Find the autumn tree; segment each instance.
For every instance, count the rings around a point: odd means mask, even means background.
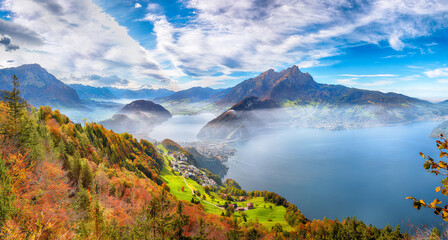
[[[242,234],[241,227],[239,224],[238,219],[234,217],[232,217],[231,221],[230,219],[230,224],[229,229],[226,235],[227,239],[232,240],[242,239],[241,238]]]
[[[435,192],[440,192],[443,196],[447,196],[448,192],[448,165],[446,160],[434,160],[433,158],[422,153],[419,154],[425,159],[423,166],[427,171],[436,175],[440,175],[444,177],[441,181],[441,186],[435,187]],[[448,221],[448,201],[442,206],[442,201],[436,198],[430,203],[425,202],[422,198],[419,200],[413,197],[408,197],[405,199],[409,199],[413,200],[413,207],[419,210],[423,207],[425,208],[429,208],[434,210],[434,214],[439,215],[444,219],[442,220]],[[448,141],[446,137],[441,133],[440,139],[436,141],[438,148],[440,152],[439,157],[443,159],[443,157],[448,158]]]
[[[207,236],[211,233],[209,232],[213,231],[214,227],[211,223],[205,222],[203,218],[201,216],[198,221],[199,233],[199,235],[194,239],[202,240],[207,239]],[[207,232],[207,228],[211,228],[208,230]]]

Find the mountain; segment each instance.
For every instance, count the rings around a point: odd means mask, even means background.
[[[430,137],[435,138],[439,138],[442,133],[445,137],[448,137],[448,121],[444,121],[433,129],[430,135]]]
[[[81,99],[100,99],[104,100],[117,99],[152,99],[164,97],[170,95],[175,92],[170,90],[164,89],[141,89],[137,90],[123,89],[111,87],[94,87],[86,85],[78,84],[71,84],[69,86],[76,90]]]
[[[155,101],[162,102],[166,102],[171,101],[182,102],[191,103],[198,102],[206,100],[210,98],[215,94],[219,92],[220,92],[220,90],[216,90],[208,87],[207,88],[199,87],[194,87],[189,89],[176,92],[171,95],[155,99],[157,100]]]
[[[254,78],[249,79],[242,82],[234,87],[225,95],[217,101],[217,105],[230,105],[250,96],[255,96],[260,98],[261,100],[270,99],[282,102],[292,102],[297,105],[303,105],[315,103],[322,103],[338,105],[349,105],[360,104],[390,106],[396,106],[415,103],[430,104],[428,102],[400,94],[392,93],[384,93],[377,91],[372,91],[346,87],[341,85],[322,84],[315,82],[312,76],[308,73],[302,73],[296,65],[278,72],[271,69]]]
[[[167,96],[172,94],[175,92],[170,90],[164,89],[144,89],[136,90],[122,89],[111,87],[106,87],[106,89],[110,91],[113,95],[120,99],[154,99]]]
[[[170,112],[160,105],[150,101],[142,100],[137,100],[126,105],[122,108],[110,119],[100,122],[103,126],[109,129],[113,130],[117,132],[125,132],[132,133],[137,135],[149,133],[154,127],[166,121],[173,116]]]
[[[260,113],[255,110],[268,110],[278,108],[280,107],[279,102],[272,100],[265,100],[261,101],[258,97],[251,96],[244,99],[205,125],[200,131],[197,136],[201,139],[206,139],[215,140],[219,139],[232,140],[237,140],[249,138],[253,133],[261,128],[266,127],[268,123],[272,122],[275,118],[270,113],[266,112]]]
[[[30,64],[12,68],[0,69],[0,90],[12,90],[12,76],[16,75],[20,83],[21,96],[34,106],[45,105],[49,105],[54,107],[63,106],[74,107],[79,105],[82,103],[80,98],[74,89],[68,86],[59,80],[53,75],[48,72],[38,64]]]
[[[104,87],[99,88],[86,85],[78,84],[70,84],[69,86],[75,90],[81,99],[117,99],[117,98],[108,88]]]
[[[119,111],[120,113],[129,114],[145,113],[152,114],[156,115],[158,117],[167,119],[172,117],[170,113],[170,112],[160,105],[155,103],[151,101],[141,100],[136,100],[126,105]]]
[[[422,100],[395,93],[385,93],[346,87],[341,85],[322,84],[315,82],[310,74],[301,72],[297,66],[293,66],[278,73],[271,69],[254,78],[249,79],[242,82],[231,89],[216,102],[216,110],[234,104],[231,108],[205,125],[198,134],[199,139],[239,140],[251,137],[254,133],[267,128],[288,126],[292,127],[321,128],[336,130],[343,129],[371,127],[416,121],[436,119],[448,114],[448,104],[444,103],[435,104]],[[270,111],[253,111],[262,109]]]

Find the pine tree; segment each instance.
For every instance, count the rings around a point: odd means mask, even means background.
[[[11,215],[14,211],[14,207],[12,205],[12,201],[14,200],[14,196],[12,190],[10,177],[8,173],[8,169],[3,158],[1,156],[0,158],[0,230],[1,230],[5,222],[9,219]]]
[[[21,100],[19,88],[20,84],[15,74],[12,79],[13,79],[13,87],[12,91],[5,91],[4,99],[8,106],[9,107],[8,112],[8,120],[5,127],[4,125],[3,133],[7,135],[14,140],[17,140],[17,136],[18,136],[21,130],[22,121],[22,117],[25,113],[26,109],[26,103]]]
[[[174,231],[173,235],[173,239],[181,240],[186,238],[183,235],[183,227],[187,225],[188,223],[188,216],[187,216],[182,213],[183,209],[183,203],[180,201],[179,200],[177,207],[177,209],[175,217],[173,221],[173,227]]]

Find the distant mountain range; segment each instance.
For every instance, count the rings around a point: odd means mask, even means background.
[[[176,92],[170,90],[164,89],[144,89],[136,90],[122,89],[111,87],[94,87],[86,85],[78,84],[70,84],[69,86],[75,89],[78,94],[82,99],[101,100],[129,99],[154,99],[164,97],[172,94]]]
[[[80,106],[82,102],[76,91],[57,79],[38,64],[31,64],[27,65],[23,65],[15,68],[10,68],[0,69],[0,90],[12,90],[12,79],[13,75],[16,75],[20,83],[21,96],[33,105],[37,107],[41,105],[60,106]]]
[[[422,100],[395,93],[385,93],[346,87],[341,85],[322,84],[315,82],[311,74],[301,72],[296,65],[278,72],[271,69],[254,78],[248,79],[231,88],[219,89],[196,87],[176,92],[165,89],[148,89],[132,90],[109,87],[94,87],[77,84],[67,85],[57,79],[37,64],[31,64],[13,68],[0,69],[0,90],[11,90],[12,76],[16,74],[21,84],[22,97],[35,106],[44,105],[55,107],[63,107],[76,108],[82,111],[107,108],[114,111],[122,106],[117,100],[128,99],[132,100],[145,99],[150,99],[159,104],[163,105],[164,109],[176,114],[194,114],[200,112],[223,113],[208,124],[200,134],[204,139],[214,135],[224,138],[235,136],[245,137],[255,126],[270,124],[270,118],[265,115],[259,115],[257,110],[270,108],[285,109],[275,117],[281,116],[283,123],[291,126],[339,129],[402,123],[411,121],[426,120],[438,118],[443,119],[448,113],[448,101],[435,104]],[[147,115],[143,115],[141,110],[138,114],[119,112],[107,121],[119,123],[132,116],[134,120],[140,121]],[[219,133],[212,129],[217,126],[227,126],[231,128]],[[105,121],[106,125],[110,122]]]
[[[179,91],[167,96],[158,98],[155,100],[162,103],[170,101],[189,103],[199,102],[207,100],[211,98],[216,94],[220,92],[222,90],[218,90],[207,87],[208,88],[199,87],[195,87],[188,89]]]
[[[108,100],[118,99],[118,97],[113,94],[112,93],[108,88],[104,87],[99,88],[86,85],[78,84],[70,84],[67,86],[69,86],[75,90],[78,94],[80,98],[85,99],[110,99]]]
[[[288,101],[298,105],[304,105],[313,103],[324,103],[338,105],[369,104],[374,105],[392,106],[396,105],[417,103],[430,104],[428,102],[400,94],[392,93],[384,93],[377,91],[370,91],[347,87],[340,85],[321,84],[314,81],[312,76],[308,73],[302,73],[296,65],[278,72],[271,69],[254,78],[249,79],[242,82],[234,87],[216,103],[220,105],[227,105],[236,103],[247,97],[254,96],[258,97],[262,100],[269,99],[284,102]]]
[[[136,90],[122,89],[110,87],[107,87],[108,90],[119,99],[154,99],[171,95],[172,94],[176,92],[166,89],[144,89]]]

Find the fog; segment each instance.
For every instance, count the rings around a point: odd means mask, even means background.
[[[447,118],[440,111],[436,111],[422,107],[399,107],[395,108],[382,106],[358,105],[338,107],[325,105],[316,107],[305,106],[245,111],[229,110],[201,130],[198,136],[202,139],[224,141],[234,141],[247,140],[258,134],[268,131],[284,128],[308,128],[333,130],[356,129],[386,126],[403,124],[418,121],[441,121]]]
[[[211,120],[217,116],[211,113],[202,113],[204,114],[190,115],[174,115],[172,118],[158,126],[155,127],[153,131],[148,134],[147,136],[153,139],[160,141],[167,138],[180,142],[187,142],[198,141],[196,136],[200,129],[208,123]]]
[[[59,109],[60,112],[65,115],[69,117],[71,121],[75,122],[80,123],[84,122],[84,119],[89,122],[99,122],[110,118],[123,106],[121,105],[116,105],[108,107],[104,107],[92,105],[82,109],[64,108],[53,108],[55,109]]]

